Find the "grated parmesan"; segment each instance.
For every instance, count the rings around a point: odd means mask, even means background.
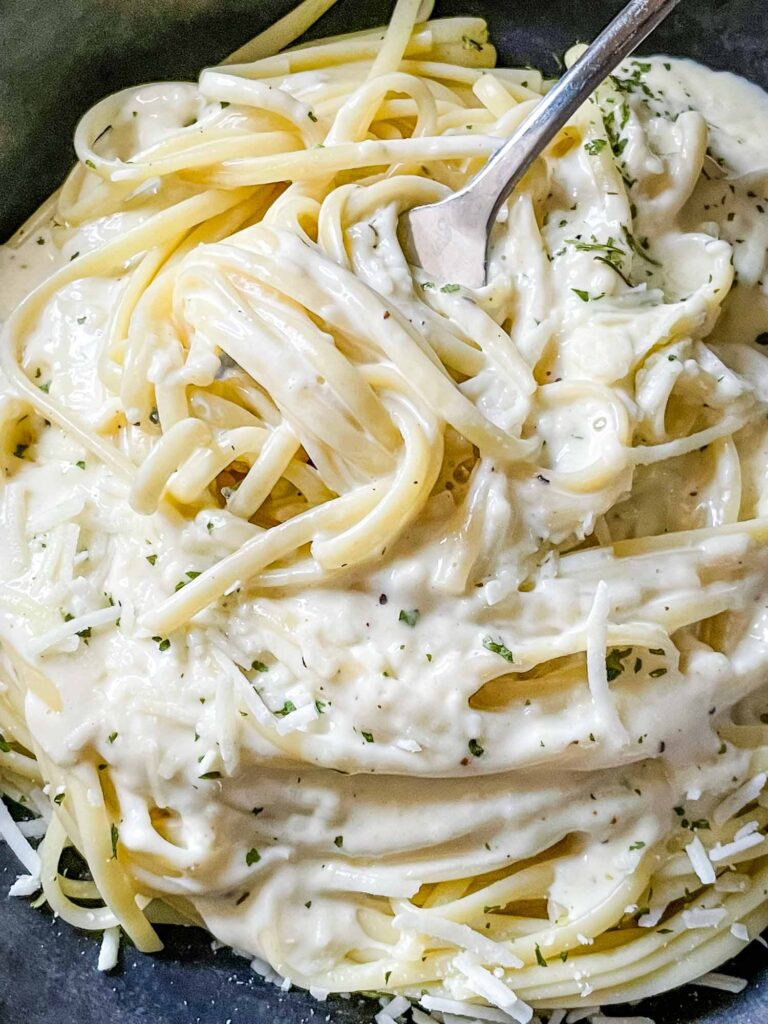
[[[716,874],[702,842],[698,836],[695,836],[691,842],[685,848],[686,853],[695,873],[703,884],[713,884],[716,880]]]
[[[307,726],[319,717],[317,709],[314,703],[309,703],[300,707],[281,718],[276,718],[275,727],[278,734],[282,736]]]
[[[417,931],[448,942],[477,955],[486,963],[518,968],[523,967],[523,961],[512,953],[507,947],[480,934],[470,927],[442,918],[430,913],[401,910],[394,919],[393,926],[400,930]]]
[[[759,826],[757,821],[752,820],[737,830],[734,836],[734,840],[738,841],[748,835],[750,835],[757,831]]]
[[[31,536],[41,533],[45,533],[76,518],[83,510],[86,498],[86,494],[81,491],[70,498],[52,504],[29,517],[26,523],[27,535]]]
[[[31,875],[39,878],[40,872],[40,858],[24,836],[2,800],[0,800],[0,838],[6,842],[11,850]]]
[[[19,875],[8,891],[8,896],[19,897],[27,897],[35,894],[41,888],[41,884],[38,877],[31,875]]]
[[[115,926],[104,930],[102,941],[98,958],[97,968],[99,971],[106,972],[112,970],[117,964],[120,939],[120,926]]]
[[[681,916],[685,928],[690,929],[717,927],[727,914],[726,908],[705,908],[697,907],[683,911]]]
[[[731,859],[746,850],[761,844],[764,840],[765,836],[759,833],[753,833],[742,836],[730,843],[722,845],[718,844],[709,851],[710,860],[714,862],[725,861]]]
[[[690,984],[698,986],[711,988],[732,993],[739,993],[746,987],[747,983],[746,979],[728,975],[717,972],[710,972],[692,981]]]
[[[648,913],[641,915],[638,919],[638,926],[645,928],[650,928],[658,924],[667,908],[668,904],[660,904],[652,905]]]
[[[492,1004],[505,1011],[519,1024],[529,1024],[533,1016],[533,1011],[531,1007],[518,998],[514,991],[484,968],[475,963],[470,954],[464,953],[453,958],[453,966],[466,977],[469,986],[474,992]]]
[[[510,1019],[508,1014],[498,1009],[468,1002],[427,995],[421,998],[420,1002],[426,1009],[446,1013],[450,1013],[462,1017],[469,1017],[475,1020],[495,1022],[495,1024],[508,1024]]]
[[[117,605],[84,613],[60,624],[42,635],[35,638],[28,643],[28,650],[33,655],[40,655],[50,648],[66,640],[74,637],[80,632],[113,623],[121,616],[121,610]]]
[[[42,838],[45,834],[49,824],[42,818],[38,817],[18,822],[19,831],[27,838]]]
[[[420,752],[422,749],[421,745],[415,740],[408,738],[403,738],[395,741],[394,746],[407,752],[416,753]]]
[[[410,1000],[403,996],[398,995],[391,999],[383,1008],[391,1018],[396,1019],[400,1017],[408,1010],[411,1005]]]

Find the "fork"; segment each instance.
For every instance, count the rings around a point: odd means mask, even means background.
[[[489,233],[499,210],[535,159],[594,90],[652,31],[673,9],[680,0],[631,0],[545,96],[504,145],[500,147],[468,184],[448,198],[432,204],[416,207],[401,215],[398,230],[405,254],[411,264],[419,266],[437,280],[456,282],[471,288],[482,287],[486,281]]]

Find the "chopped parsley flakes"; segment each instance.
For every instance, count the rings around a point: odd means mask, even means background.
[[[606,672],[608,681],[612,682],[623,672],[624,668],[623,661],[631,652],[631,648],[618,649],[613,647],[608,653],[606,660]]]
[[[495,640],[489,635],[484,638],[482,642],[485,649],[500,656],[509,663],[514,663],[514,658],[513,653],[503,642],[500,637]]]
[[[398,617],[398,621],[406,623],[409,627],[415,627],[420,617],[420,613],[419,609],[410,609],[412,610],[401,609]]]

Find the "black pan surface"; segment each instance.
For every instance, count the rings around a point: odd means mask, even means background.
[[[79,116],[96,100],[124,86],[159,79],[194,79],[202,66],[216,62],[287,11],[295,0],[0,0],[0,238],[6,238],[58,184],[74,159],[70,139]],[[246,961],[225,950],[212,952],[209,938],[198,930],[165,928],[166,951],[155,957],[144,956],[124,945],[118,969],[107,976],[95,971],[99,941],[55,920],[48,912],[31,910],[26,900],[0,898],[0,1024],[245,1024],[368,1024],[379,1006],[358,998],[317,1003],[300,991],[283,994],[254,975]],[[574,41],[592,38],[619,8],[621,0],[438,0],[437,14],[475,14],[487,18],[503,64],[531,64],[555,74],[559,56]],[[644,45],[643,52],[661,52],[692,57],[718,69],[737,71],[768,88],[768,0],[686,0]],[[737,996],[687,987],[622,1012],[647,1014],[659,1024],[768,1024],[768,952],[754,942],[727,970],[750,979],[749,989]],[[364,0],[341,0],[310,34],[316,36],[354,30],[384,22],[391,4]],[[7,848],[0,843],[0,893],[6,892],[19,870]]]

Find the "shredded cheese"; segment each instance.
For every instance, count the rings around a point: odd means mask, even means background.
[[[111,970],[117,965],[120,940],[120,926],[110,927],[104,930],[97,965],[99,971],[106,972]]]
[[[469,926],[451,921],[431,913],[401,909],[393,921],[394,926],[401,930],[417,931],[441,939],[477,955],[484,963],[516,968],[523,967],[523,961],[515,955],[505,946],[481,935]]]
[[[476,994],[484,998],[493,1005],[505,1011],[519,1024],[529,1024],[533,1016],[533,1011],[531,1007],[518,998],[514,991],[490,972],[476,963],[469,954],[463,953],[453,958],[453,966],[466,977],[468,985]]]
[[[716,880],[716,874],[702,842],[697,834],[693,839],[685,848],[686,853],[695,873],[703,884],[713,884]]]
[[[40,859],[37,853],[31,846],[10,814],[4,802],[0,799],[0,838],[4,840],[32,877],[39,878],[40,874]]]
[[[691,984],[696,986],[712,988],[732,993],[739,993],[746,987],[747,983],[746,979],[741,978],[717,972],[710,972],[692,981]]]

